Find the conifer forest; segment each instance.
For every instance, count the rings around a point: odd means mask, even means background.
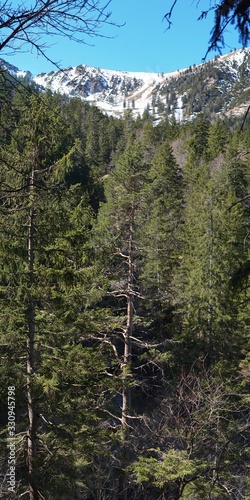
[[[35,87],[22,82],[17,85],[1,76],[0,95],[0,373],[1,436],[0,445],[0,498],[31,500],[241,500],[250,498],[249,386],[250,382],[249,348],[250,298],[248,279],[250,270],[250,118],[223,118],[216,114],[198,114],[194,120],[181,123],[166,118],[156,122],[146,109],[143,116],[135,118],[131,109],[125,109],[122,119],[107,115],[78,98],[71,99],[49,92],[39,93]]]

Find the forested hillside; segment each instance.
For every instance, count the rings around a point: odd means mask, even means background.
[[[77,98],[68,99],[51,93],[37,94],[34,87],[8,82],[1,76],[0,97],[0,256],[1,384],[0,388],[1,422],[0,462],[1,476],[0,496],[5,499],[87,500],[246,499],[250,497],[249,462],[249,327],[250,299],[248,281],[250,269],[250,120],[212,121],[200,113],[193,122],[181,124],[165,119],[155,126],[148,112],[135,120],[128,109],[122,118],[109,117]],[[12,448],[15,455],[15,477],[13,486],[10,479],[10,455]]]

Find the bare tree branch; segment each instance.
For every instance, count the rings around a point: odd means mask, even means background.
[[[46,53],[48,46],[44,41],[49,37],[62,36],[66,37],[70,40],[80,43],[86,43],[86,37],[91,38],[96,36],[109,38],[109,36],[100,32],[106,25],[119,27],[119,25],[111,20],[111,13],[108,9],[111,1],[93,0],[33,0],[29,7],[24,1],[15,7],[12,2],[7,1],[2,4],[0,10],[0,51],[7,53],[20,51],[34,49],[41,55],[54,64],[59,68],[58,63],[52,61]]]
[[[221,48],[225,46],[225,42],[224,38],[226,30],[229,25],[234,25],[239,34],[239,40],[243,47],[246,47],[249,40],[250,9],[249,0],[220,0],[218,3],[217,1],[211,2],[207,2],[208,6],[204,11],[203,9],[197,21],[206,19],[209,12],[214,12],[214,23],[210,35],[211,35],[208,44],[208,48],[204,57],[204,61],[211,50],[217,50],[220,54]],[[165,14],[164,18],[168,24],[167,30],[172,26],[172,17],[174,8],[176,5],[178,0],[174,0],[169,11]],[[196,3],[197,7],[201,2],[197,0]]]

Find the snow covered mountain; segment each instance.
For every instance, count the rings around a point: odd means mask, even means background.
[[[160,85],[173,76],[177,76],[178,72],[166,74],[131,72],[98,69],[83,65],[78,66],[60,71],[43,74],[34,77],[34,81],[41,86],[69,96],[77,96],[87,101],[96,105],[101,109],[109,114],[121,115],[126,108],[131,108],[137,113],[142,114],[143,112],[152,101],[155,88]]]
[[[23,71],[18,69],[17,67],[6,61],[0,58],[0,67],[8,71],[9,74],[15,75],[15,77],[20,78],[32,79],[32,76],[31,72],[27,71]]]
[[[94,104],[109,115],[122,116],[125,110],[131,109],[135,116],[146,111],[154,115],[156,119],[165,116],[174,117],[179,121],[190,119],[198,113],[203,112],[210,114],[243,114],[250,103],[250,48],[232,52],[208,62],[170,73],[151,73],[118,71],[95,68],[82,65],[48,73],[43,73],[32,77],[35,83],[44,89],[48,89],[72,97],[77,97]],[[31,79],[30,72],[22,72],[5,62],[5,67],[13,74]]]

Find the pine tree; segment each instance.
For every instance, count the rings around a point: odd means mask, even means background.
[[[182,180],[180,171],[177,165],[169,141],[159,145],[149,169],[145,191],[145,218],[141,227],[141,245],[143,249],[143,263],[142,282],[147,305],[148,312],[144,311],[151,318],[151,323],[156,330],[153,335],[157,337],[157,332],[162,334],[171,318],[173,311],[173,299],[172,280],[174,269],[178,266],[181,250],[180,246],[179,227],[181,222],[182,196]]]
[[[106,284],[106,297],[109,298],[108,307],[116,317],[116,326],[110,333],[104,331],[104,338],[112,344],[119,367],[121,410],[119,418],[121,425],[121,432],[120,479],[116,498],[126,499],[128,487],[126,471],[129,461],[129,429],[133,415],[133,410],[131,406],[131,392],[133,384],[133,365],[132,361],[136,319],[136,311],[140,293],[137,282],[138,264],[140,257],[140,253],[137,243],[137,236],[145,177],[147,167],[144,162],[140,142],[136,141],[129,145],[118,161],[116,166],[107,179],[105,187],[106,203],[102,205],[98,217],[98,223],[96,231],[96,242],[103,250],[103,265],[102,271]]]
[[[94,349],[85,350],[79,338],[83,333],[82,322],[83,296],[76,301],[76,292],[84,291],[85,275],[81,269],[84,258],[82,246],[87,238],[92,218],[86,187],[74,184],[75,176],[73,171],[81,157],[81,150],[75,143],[69,151],[65,150],[64,138],[67,137],[57,109],[50,106],[46,96],[42,98],[33,96],[28,107],[24,109],[16,128],[11,145],[2,152],[1,233],[3,267],[1,271],[1,324],[6,326],[5,342],[11,350],[5,352],[6,368],[12,363],[16,363],[13,373],[8,369],[5,376],[18,377],[17,392],[20,396],[17,405],[21,417],[17,423],[18,431],[27,427],[27,442],[23,441],[23,450],[19,447],[17,452],[20,459],[16,467],[23,469],[22,460],[27,462],[27,475],[20,477],[19,494],[29,486],[29,498],[34,499],[45,492],[47,496],[66,489],[73,491],[75,487],[75,471],[84,467],[84,458],[75,466],[74,461],[80,458],[80,442],[85,441],[85,449],[94,450],[90,440],[79,431],[85,424],[87,437],[90,420],[89,413],[84,407],[90,407],[91,393],[88,402],[83,397],[82,410],[78,419],[73,419],[73,412],[77,414],[83,394],[81,390],[75,398],[69,388],[72,384],[79,388],[98,375],[103,369],[103,363],[99,355],[95,374],[87,375],[86,366],[90,366],[90,358],[94,367]],[[61,466],[66,456],[68,460],[66,477],[57,478],[57,468]],[[28,407],[27,422],[24,403],[27,399]],[[73,361],[74,357],[81,363],[81,368]],[[94,426],[96,418],[93,412],[91,418]],[[73,438],[74,448],[69,444]],[[47,453],[51,458],[48,465]],[[70,195],[70,204],[66,199]],[[27,367],[24,361],[26,353]],[[71,401],[72,412],[69,411]]]
[[[184,215],[183,238],[183,255],[179,274],[179,313],[182,318],[181,326],[182,330],[182,335],[185,340],[185,351],[186,361],[192,363],[195,357],[206,357],[208,363],[221,363],[232,368],[239,360],[242,339],[238,322],[238,310],[236,301],[229,284],[231,272],[241,260],[243,255],[243,247],[241,247],[243,214],[240,207],[233,213],[228,209],[235,198],[235,192],[228,176],[228,168],[226,163],[220,170],[213,170],[203,159],[197,160],[191,153],[187,170],[186,206]],[[224,352],[228,352],[225,360]]]

